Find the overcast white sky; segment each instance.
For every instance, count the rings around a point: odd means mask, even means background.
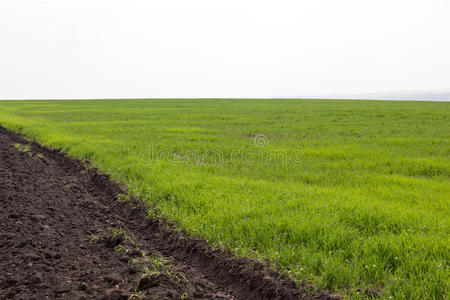
[[[437,90],[450,88],[450,0],[317,0],[299,1],[229,0],[225,1],[203,0],[123,0],[0,0],[0,99],[13,98],[104,98],[139,97],[294,97],[418,90]]]

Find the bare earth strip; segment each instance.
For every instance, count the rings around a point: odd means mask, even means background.
[[[147,209],[135,200],[117,201],[123,191],[119,184],[111,181],[108,176],[88,168],[81,161],[67,157],[63,153],[45,148],[35,143],[30,143],[23,138],[0,127],[0,299],[161,299],[332,299],[327,292],[311,294],[311,287],[296,287],[293,281],[268,268],[261,263],[234,257],[229,253],[214,250],[203,241],[187,238],[183,232],[176,231],[166,221],[148,218]]]

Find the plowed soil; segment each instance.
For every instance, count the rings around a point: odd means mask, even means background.
[[[48,149],[0,127],[0,299],[231,299],[332,299],[326,292],[311,294],[311,287],[297,285],[291,280],[270,269],[263,263],[235,257],[226,251],[214,250],[205,241],[188,238],[185,233],[173,229],[172,225],[162,218],[149,218],[148,208],[137,200],[122,197],[123,188],[104,174],[100,174],[86,163],[66,156],[61,151]]]

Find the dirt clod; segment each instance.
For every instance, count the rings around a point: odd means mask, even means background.
[[[130,258],[133,258],[142,257],[142,251],[135,249],[129,249],[131,250],[127,250],[125,254]]]
[[[125,292],[119,289],[114,289],[112,290],[107,292],[107,296],[106,294],[102,299],[103,300],[127,300],[129,299],[129,295]]]
[[[159,274],[153,274],[149,275],[146,275],[144,276],[139,280],[137,288],[141,291],[144,290],[148,289],[152,287],[158,286],[161,279],[161,275],[160,277]]]
[[[110,274],[109,274],[104,277],[105,281],[112,285],[118,284],[118,283],[122,281],[121,275],[119,273],[115,272],[114,272]]]

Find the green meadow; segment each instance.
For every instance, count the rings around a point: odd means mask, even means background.
[[[96,167],[124,183],[132,194],[147,202],[191,235],[206,239],[213,245],[232,249],[236,254],[269,260],[275,267],[301,282],[311,283],[319,289],[327,289],[351,298],[364,298],[367,287],[378,291],[382,298],[405,299],[445,299],[449,297],[450,220],[450,102],[320,100],[194,99],[150,99],[146,100],[0,101],[0,124],[48,146],[61,148],[72,156],[91,160]]]

